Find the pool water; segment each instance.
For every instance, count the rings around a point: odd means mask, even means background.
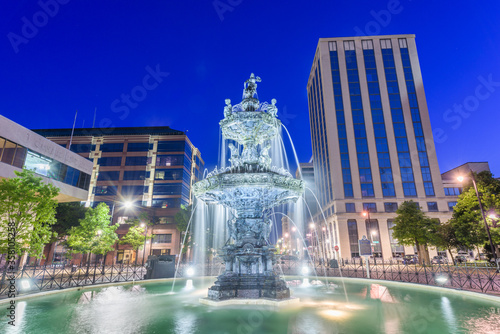
[[[235,306],[213,307],[200,304],[198,300],[206,296],[208,287],[213,284],[214,279],[194,279],[192,289],[186,289],[187,280],[177,280],[173,294],[171,292],[172,282],[144,282],[134,285],[114,286],[65,292],[16,302],[16,327],[7,324],[7,304],[0,304],[0,333],[121,333],[176,333],[180,334],[205,333],[229,334],[272,333],[449,333],[500,333],[500,302],[468,296],[444,289],[438,290],[420,286],[403,285],[399,283],[362,280],[345,280],[346,297],[342,283],[339,279],[330,280],[334,285],[327,289],[324,285],[314,285],[314,278],[310,287],[291,286],[292,295],[302,301],[296,306],[277,308],[266,306]]]

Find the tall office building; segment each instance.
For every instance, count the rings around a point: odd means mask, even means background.
[[[337,38],[323,38],[319,40],[307,86],[316,188],[331,231],[332,244],[340,246],[339,257],[346,258],[358,256],[358,239],[365,235],[373,241],[375,254],[387,259],[408,253],[413,254],[413,248],[399,246],[392,236],[391,229],[396,209],[402,202],[410,200],[417,202],[430,217],[445,221],[450,218],[448,200],[445,196],[437,159],[414,35],[392,35]],[[363,216],[362,212],[369,212],[369,219]]]
[[[192,200],[191,185],[202,177],[204,163],[198,150],[191,142],[185,133],[165,126],[163,127],[131,127],[115,128],[111,131],[91,128],[69,129],[45,129],[33,131],[88,159],[93,162],[93,171],[91,176],[89,194],[86,200],[88,206],[95,206],[103,201],[110,207],[113,222],[122,224],[116,232],[121,238],[128,230],[127,219],[133,216],[137,216],[139,211],[147,211],[154,217],[155,225],[148,229],[148,234],[155,235],[146,246],[145,252],[138,252],[140,262],[143,255],[179,254],[181,238],[174,219],[181,206],[190,204]],[[134,262],[136,254],[127,245],[119,245],[114,255],[107,257],[106,262]],[[128,209],[124,207],[124,202],[134,202],[134,208]]]

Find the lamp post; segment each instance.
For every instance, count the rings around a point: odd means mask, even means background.
[[[147,224],[144,223],[144,222],[139,226],[144,227],[145,227],[145,237],[143,250],[143,254],[142,265],[144,265],[145,258],[145,254],[147,238],[147,232],[148,228]]]
[[[487,234],[491,249],[495,260],[495,264],[497,265],[497,273],[498,271],[498,263],[497,258],[496,249],[492,241],[489,226],[486,219],[480,196],[477,186],[474,174],[469,168],[469,174],[472,181],[475,192],[478,200],[479,206]],[[457,178],[459,182],[463,182],[464,178],[463,176],[460,176]]]

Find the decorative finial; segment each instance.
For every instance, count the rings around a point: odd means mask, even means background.
[[[231,101],[230,99],[226,99],[225,101],[226,105],[224,108],[224,117],[228,117],[232,112],[232,108]]]

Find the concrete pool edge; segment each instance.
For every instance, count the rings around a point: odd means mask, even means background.
[[[292,276],[285,276],[285,280],[294,279],[301,279],[305,278],[321,280],[336,281],[340,282],[343,280],[357,282],[374,283],[379,284],[404,286],[417,289],[430,289],[439,292],[459,294],[468,297],[482,299],[500,304],[500,297],[498,296],[477,292],[446,287],[442,287],[416,283],[362,278],[344,278],[338,277]],[[174,281],[174,278],[163,278],[161,279],[156,279],[133,281],[110,283],[99,284],[82,286],[48,291],[38,292],[17,296],[14,298],[5,298],[0,300],[0,305],[9,304],[11,300],[22,301],[33,298],[49,296],[54,294],[84,290],[89,290],[97,288],[101,288],[114,286],[135,285],[146,283],[154,283]],[[197,279],[210,278],[216,278],[216,276],[205,276],[201,277],[196,277]],[[176,278],[182,280],[187,278]]]

